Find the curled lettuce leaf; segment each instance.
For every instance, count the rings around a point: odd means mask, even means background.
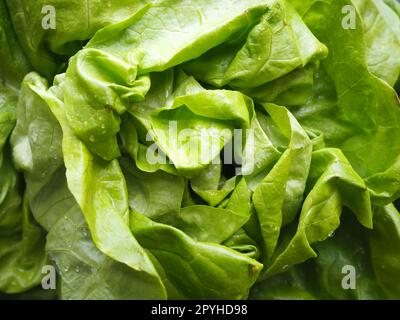
[[[384,207],[377,207],[374,211],[374,228],[370,234],[369,242],[370,241],[372,263],[377,279],[383,290],[391,299],[400,299],[400,287],[398,282],[392,279],[396,279],[400,271],[400,262],[398,252],[400,244],[400,212],[391,204]]]
[[[16,37],[5,0],[1,0],[0,3],[0,43],[1,47],[0,54],[0,81],[5,82],[9,85],[18,88],[23,78],[30,70],[30,65],[17,40]]]
[[[67,71],[64,89],[64,97],[67,119],[74,132],[89,148],[92,152],[106,160],[110,160],[120,156],[115,134],[119,131],[120,116],[128,107],[128,103],[140,100],[148,89],[148,81],[147,72],[162,71],[197,57],[208,50],[233,37],[255,23],[267,6],[263,0],[232,1],[232,0],[202,2],[201,9],[189,0],[178,1],[166,1],[145,7],[128,19],[114,25],[104,28],[95,35],[84,49],[79,51],[71,60]],[[177,25],[174,17],[175,12],[182,12]],[[84,94],[77,94],[83,86],[86,90]],[[161,47],[167,48],[160,51]]]
[[[60,69],[60,64],[64,64],[68,57],[74,54],[101,28],[128,18],[143,6],[147,5],[148,1],[144,0],[108,0],[104,1],[94,0],[81,1],[59,0],[52,1],[48,3],[41,0],[3,0],[7,5],[19,41],[27,57],[35,70],[48,77],[54,76]]]
[[[322,70],[316,76],[314,95],[305,105],[297,107],[293,112],[302,124],[325,133],[326,142],[328,146],[340,148],[360,176],[365,179],[372,196],[374,203],[381,205],[389,204],[400,195],[399,170],[400,138],[400,115],[399,100],[397,94],[389,84],[373,75],[370,71],[367,58],[365,33],[360,15],[356,14],[356,29],[345,29],[341,27],[342,17],[341,8],[347,5],[352,5],[351,1],[344,0],[323,2],[307,0],[308,7],[294,1],[296,8],[301,8],[304,12],[303,19],[315,35],[327,45],[330,53],[326,59],[321,62]],[[389,67],[391,70],[390,61],[386,61]],[[359,54],[355,55],[356,50]]]
[[[370,72],[385,81],[393,87],[400,75],[400,60],[397,58],[400,54],[400,35],[398,31],[400,28],[400,21],[394,9],[383,0],[373,1],[368,1],[352,0],[361,16],[364,30],[364,35],[366,43],[366,58]],[[395,3],[393,5],[399,5]]]
[[[244,43],[237,50],[230,48],[231,44],[225,44],[220,48],[213,49],[197,60],[188,63],[185,69],[195,77],[219,87],[228,84],[237,88],[254,88],[276,79],[300,67],[304,67],[309,63],[325,57],[327,53],[326,47],[316,39],[292,7],[289,2],[278,0],[269,2],[269,9],[261,18],[259,23],[250,30]]]
[[[368,228],[372,228],[372,214],[370,196],[367,188],[364,182],[351,166],[339,149],[321,149],[313,153],[309,181],[313,186],[303,203],[297,229],[292,237],[290,230],[284,234],[271,263],[267,268],[264,276],[270,276],[287,270],[290,266],[301,263],[310,258],[318,256],[310,245],[326,240],[339,227],[341,215],[344,205],[352,211],[362,225]]]
[[[128,225],[129,213],[126,184],[117,160],[108,163],[91,154],[86,147],[72,132],[65,117],[64,105],[57,95],[57,85],[62,85],[63,78],[59,77],[55,87],[45,90],[34,84],[30,86],[48,105],[63,129],[63,150],[68,186],[79,205],[91,231],[93,239],[99,249],[107,255],[127,265],[137,272],[142,273],[142,277],[147,277],[148,285],[155,297],[164,297],[164,288],[153,265],[144,251],[130,232]],[[118,236],[114,236],[117,229]]]
[[[278,240],[281,227],[293,221],[301,205],[311,162],[312,145],[308,136],[295,119],[285,108],[270,104],[264,106],[269,113],[275,123],[290,140],[287,150],[283,154],[268,174],[260,183],[254,192],[252,199],[260,225],[265,247],[265,259],[270,261],[275,250]]]
[[[399,87],[400,83],[400,7],[396,0],[202,0],[90,0],[84,1],[0,0],[0,298],[54,297],[62,299],[399,299],[400,119]],[[55,294],[38,294],[44,265],[53,265],[58,273]],[[356,272],[350,290],[344,288],[348,270]],[[56,29],[49,28],[53,7]]]
[[[19,103],[14,91],[5,87],[0,87],[0,258],[1,262],[0,267],[0,291],[12,294],[23,292],[37,286],[40,282],[42,277],[41,270],[42,266],[46,263],[47,258],[44,251],[45,239],[43,230],[34,220],[29,208],[27,196],[23,194],[23,181],[22,177],[16,170],[12,161],[11,153],[9,145],[9,136],[15,124],[17,104],[19,105],[24,98],[23,94],[20,98]]]
[[[255,281],[262,267],[260,263],[244,255],[220,245],[194,241],[182,232],[170,226],[156,223],[137,213],[131,213],[131,226],[133,233],[144,248],[150,251],[156,261],[164,280],[170,298],[175,299],[189,298],[206,299],[242,299],[247,297],[250,288]]]

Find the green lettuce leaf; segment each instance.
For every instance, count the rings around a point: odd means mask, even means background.
[[[61,90],[56,86],[62,86],[63,78],[61,77],[56,79],[55,87],[51,88],[47,91],[34,84],[29,87],[34,91],[48,104],[50,109],[60,123],[63,131],[63,140],[62,144],[68,186],[77,201],[88,224],[94,243],[102,252],[118,261],[123,263],[131,268],[147,281],[149,295],[153,297],[165,298],[164,288],[158,275],[148,256],[132,235],[128,226],[129,213],[126,184],[117,160],[108,163],[91,154],[82,142],[74,136],[65,117],[64,106],[58,95]]]
[[[197,78],[219,87],[229,84],[237,88],[250,88],[257,87],[274,80],[300,67],[305,67],[308,63],[322,59],[327,55],[327,48],[316,39],[292,7],[289,2],[278,0],[269,2],[269,9],[261,18],[259,23],[251,29],[246,38],[245,43],[236,49],[231,47],[231,43],[225,44],[220,48],[213,49],[197,60],[190,62],[185,66],[185,70]]]
[[[308,136],[295,119],[285,108],[270,104],[263,105],[270,115],[272,119],[286,137],[290,139],[287,149],[265,178],[260,183],[254,192],[252,199],[260,225],[262,234],[265,252],[265,261],[272,259],[278,240],[281,227],[293,221],[301,206],[304,192],[311,162],[312,145]]]
[[[302,206],[300,217],[294,236],[290,230],[284,233],[270,264],[265,271],[266,277],[285,271],[293,265],[301,263],[308,259],[318,256],[310,245],[326,240],[339,227],[343,206],[349,208],[355,215],[360,223],[367,228],[372,228],[372,212],[369,192],[364,182],[354,170],[346,159],[341,151],[337,149],[321,149],[313,153],[308,184],[313,186],[307,195]]]
[[[16,34],[25,53],[35,70],[48,77],[52,77],[64,67],[68,57],[76,53],[97,31],[105,26],[116,23],[129,17],[149,2],[145,0],[108,0],[104,1],[94,0],[87,0],[83,2],[78,0],[55,0],[47,3],[41,0],[2,0],[7,4]]]
[[[317,74],[314,93],[311,99],[304,105],[293,109],[293,113],[303,125],[320,131],[324,133],[327,146],[340,148],[360,176],[365,179],[375,204],[384,205],[390,203],[400,195],[399,171],[400,138],[400,115],[399,100],[395,91],[385,82],[373,75],[369,69],[366,44],[367,40],[360,15],[356,15],[356,29],[345,29],[341,26],[343,15],[341,11],[344,6],[353,4],[346,0],[322,2],[309,0],[306,5],[302,2],[293,1],[297,9],[301,9],[304,20],[314,34],[327,45],[330,53],[328,57],[321,62],[323,70]]]
[[[231,0],[202,2],[200,15],[197,14],[201,8],[190,0],[167,0],[144,8],[128,19],[105,28],[95,34],[87,46],[71,59],[67,72],[64,90],[64,98],[68,122],[77,136],[84,141],[92,152],[107,160],[119,157],[119,152],[116,137],[120,124],[119,114],[124,113],[130,103],[143,99],[149,88],[149,79],[146,74],[155,71],[162,71],[194,58],[229,39],[256,23],[258,18],[267,8],[265,1],[257,0],[235,1]],[[81,88],[86,88],[85,94],[77,94]],[[176,12],[181,12],[177,19]]]
[[[0,86],[0,258],[1,262],[0,267],[0,291],[12,294],[23,292],[37,286],[40,282],[42,277],[41,270],[47,259],[44,249],[45,241],[44,232],[33,219],[28,204],[27,197],[23,193],[23,180],[20,174],[16,170],[12,161],[11,153],[8,141],[12,129],[14,128],[17,105],[17,98],[14,91],[6,87]],[[24,95],[21,95],[18,106],[24,98]]]
[[[399,299],[400,295],[400,289],[399,282],[397,281],[400,271],[400,261],[398,253],[400,244],[400,215],[398,210],[391,204],[384,207],[377,207],[374,211],[374,228],[370,233],[371,261],[379,284],[390,299]]]

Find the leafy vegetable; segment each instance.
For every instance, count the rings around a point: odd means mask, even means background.
[[[394,0],[204,0],[133,0],[82,1],[0,0],[0,299],[400,299],[400,100],[400,5]],[[54,269],[55,279],[45,273]],[[47,289],[45,281],[55,282]]]

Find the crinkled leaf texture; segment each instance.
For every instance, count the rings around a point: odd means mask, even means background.
[[[400,6],[396,0],[105,0],[55,0],[46,4],[41,0],[0,0],[0,297],[54,297],[68,299],[400,299],[400,106],[398,96],[400,85]],[[52,264],[57,270],[57,291],[53,294],[38,294],[44,264]],[[356,287],[345,291],[343,283],[352,267],[356,273]],[[51,5],[56,9],[56,29],[42,27],[51,23]]]

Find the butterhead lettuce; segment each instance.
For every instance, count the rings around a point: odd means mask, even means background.
[[[88,299],[400,299],[400,101],[400,5],[394,0],[162,0],[52,1],[51,5],[39,0],[0,0],[0,297]],[[45,276],[54,270],[54,279]]]

